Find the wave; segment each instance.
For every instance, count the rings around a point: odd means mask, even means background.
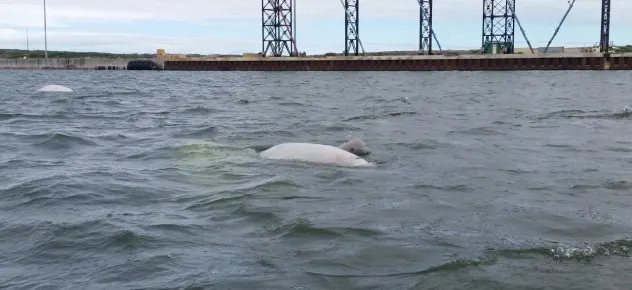
[[[0,121],[12,121],[29,120],[52,119],[66,119],[69,117],[65,113],[61,112],[56,112],[52,114],[37,114],[15,113],[0,113]]]
[[[450,144],[438,142],[439,141],[430,140],[426,140],[428,141],[406,142],[396,142],[388,144],[386,145],[389,147],[400,147],[408,149],[417,150],[433,149],[437,149],[446,146],[450,146]]]
[[[477,127],[475,128],[470,128],[463,130],[453,130],[448,133],[451,134],[456,134],[475,135],[487,136],[498,135],[506,135],[506,134],[489,127]]]
[[[300,107],[309,106],[303,103],[288,101],[284,101],[286,102],[281,102],[277,103],[277,105],[282,106],[296,107]]]
[[[630,182],[622,180],[608,180],[599,185],[595,184],[575,184],[571,186],[572,189],[583,190],[587,190],[601,188],[610,190],[621,191],[628,191],[632,189],[632,185]]]
[[[140,203],[145,204],[158,201],[162,194],[167,195],[172,194],[178,190],[166,191],[145,186],[143,182],[147,181],[147,178],[139,173],[129,172],[115,172],[99,169],[85,170],[81,172],[59,173],[20,182],[1,189],[0,192],[3,197],[3,207],[18,208],[24,210],[28,208],[51,208],[70,205],[80,206],[87,205],[99,205],[107,203],[120,202],[126,204]],[[158,171],[154,170],[153,175]]]
[[[71,98],[78,100],[95,98],[96,99],[107,99],[112,97],[116,97],[123,96],[123,97],[130,96],[134,96],[135,98],[144,97],[150,97],[151,95],[138,89],[128,88],[120,88],[111,90],[95,91],[91,92],[83,90],[80,88],[76,88],[77,94]]]
[[[463,258],[455,258],[448,262],[436,265],[426,267],[422,269],[410,271],[396,271],[388,273],[388,269],[381,273],[366,274],[340,271],[327,273],[307,270],[306,273],[317,276],[328,277],[351,278],[417,276],[440,272],[453,272],[472,267],[496,265],[501,258],[510,259],[522,259],[535,256],[542,257],[562,262],[568,260],[574,260],[590,263],[594,258],[612,256],[629,257],[632,252],[632,240],[618,240],[592,246],[588,245],[578,246],[561,246],[541,247],[518,249],[486,249],[483,254],[477,257]],[[351,267],[350,270],[356,270]]]
[[[218,132],[218,127],[214,126],[209,126],[199,129],[180,131],[176,133],[172,136],[182,138],[190,138],[188,137],[204,139],[211,138],[216,136]]]
[[[420,190],[436,190],[452,192],[469,192],[473,191],[473,189],[464,184],[445,185],[443,186],[428,184],[418,184],[411,186],[415,189]]]
[[[197,107],[189,108],[188,108],[182,111],[183,113],[188,114],[198,114],[207,115],[213,113],[220,112],[220,110],[216,109],[209,108],[202,106],[195,106]]]
[[[536,118],[540,120],[551,119],[625,119],[632,118],[632,109],[627,108],[618,112],[596,111],[570,110],[562,110],[544,114]]]
[[[346,132],[350,131],[359,132],[363,130],[359,127],[352,126],[349,124],[336,124],[334,125],[329,125],[324,127],[324,130],[332,132]]]
[[[52,176],[37,178],[9,186],[1,190],[3,198],[12,197],[38,197],[50,193],[50,188],[55,185],[68,178],[63,174],[57,174]]]
[[[217,188],[212,196],[199,198],[186,207],[187,210],[203,211],[207,211],[215,209],[218,207],[222,208],[227,205],[233,205],[240,202],[245,198],[255,192],[261,191],[266,192],[275,192],[283,188],[303,188],[299,185],[289,180],[281,180],[275,178],[261,181],[254,181],[247,183],[243,183],[239,185],[230,185],[225,188],[219,187]]]
[[[559,245],[520,249],[512,249],[490,250],[489,254],[496,254],[506,256],[512,256],[535,255],[542,256],[558,260],[578,260],[589,261],[597,257],[617,256],[624,257],[629,257],[632,252],[632,240],[628,239],[622,239],[618,240],[591,245],[587,244],[579,245]],[[555,242],[550,242],[553,244],[562,244]]]
[[[8,120],[19,117],[23,116],[27,116],[23,114],[7,113],[0,113],[0,121]]]
[[[299,218],[297,219],[288,221],[278,224],[272,226],[268,226],[265,230],[265,234],[275,239],[305,238],[312,241],[319,238],[328,239],[342,237],[356,236],[366,238],[372,238],[384,235],[380,231],[362,228],[342,227],[318,227],[305,219]]]
[[[379,115],[364,115],[352,117],[344,120],[345,122],[350,121],[357,120],[378,119],[382,118],[383,117],[395,117],[409,115],[416,115],[417,113],[418,112],[410,111],[406,111],[404,112],[400,112],[386,113]]]
[[[497,258],[492,256],[493,257],[489,257],[466,259],[458,259],[454,261],[439,265],[430,267],[417,271],[374,274],[344,274],[322,273],[311,271],[306,271],[306,273],[311,275],[327,277],[350,278],[386,277],[413,276],[425,275],[437,272],[450,272],[459,270],[473,266],[488,265],[494,264],[497,260]]]
[[[146,150],[144,150],[141,152],[126,155],[121,159],[130,160],[153,160],[166,159],[172,156],[173,152],[173,147],[168,146],[164,146]]]
[[[119,227],[102,219],[70,223],[35,222],[28,224],[15,224],[2,229],[3,236],[12,233],[22,233],[18,235],[13,235],[8,239],[20,239],[24,241],[20,250],[22,255],[15,255],[12,262],[19,263],[36,263],[47,264],[51,261],[59,261],[71,259],[89,260],[95,252],[108,252],[137,249],[148,249],[162,240],[154,236],[140,233],[136,231]],[[36,236],[30,236],[33,231],[37,232]]]
[[[37,134],[4,133],[0,133],[0,135],[3,135],[7,137],[17,137],[25,141],[30,141],[35,146],[50,149],[67,149],[75,147],[89,147],[100,146],[102,145],[88,137],[83,137],[78,135],[66,133]]]

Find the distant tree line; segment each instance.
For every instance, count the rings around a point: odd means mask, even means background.
[[[632,52],[632,45],[627,45],[623,46],[619,46],[617,50],[617,51],[621,53],[625,53]]]
[[[141,54],[137,53],[127,54],[107,53],[99,52],[84,52],[62,51],[48,51],[48,58],[83,58],[87,57],[104,58],[123,58],[127,59],[150,58],[154,58],[156,54]],[[45,54],[44,50],[33,50],[29,51],[17,49],[0,49],[0,58],[5,59],[39,58],[44,58]],[[368,53],[368,55],[390,55],[413,54],[418,54],[416,52],[387,51],[389,52],[376,52]],[[444,54],[449,55],[480,53],[480,50],[467,50],[463,51],[445,51]],[[632,52],[632,45],[617,46],[617,52],[622,53],[627,53]],[[188,54],[189,57],[200,57],[203,55],[195,54]],[[342,55],[343,54],[329,53],[324,56]],[[300,54],[305,57],[305,52]]]
[[[83,58],[87,57],[110,58],[147,58],[154,57],[154,54],[119,54],[113,53],[91,52],[84,52],[62,51],[48,51],[48,58]],[[0,49],[0,58],[7,59],[35,58],[45,58],[45,50],[33,50],[29,51],[16,49]]]

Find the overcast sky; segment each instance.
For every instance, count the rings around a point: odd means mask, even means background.
[[[199,53],[203,54],[257,52],[261,50],[261,0],[228,1],[218,0],[47,0],[48,28],[48,50],[102,51],[109,52],[155,52],[156,48],[164,48],[171,53]],[[409,50],[418,48],[419,12],[417,0],[361,0],[360,22],[360,35],[366,51],[387,50]],[[340,52],[344,49],[344,11],[339,0],[297,0],[297,37],[299,50],[309,53]],[[464,49],[481,47],[482,0],[442,0],[435,1],[434,14],[435,31],[443,49]],[[42,0],[0,0],[0,48],[26,48],[26,32],[28,28],[30,49],[44,49]],[[568,7],[568,0],[517,0],[516,11],[533,46],[545,46]],[[584,46],[598,43],[600,28],[600,0],[578,0],[552,46]],[[612,0],[611,40],[618,44],[632,44],[632,16],[632,0]],[[517,46],[527,46],[517,26],[516,39]]]

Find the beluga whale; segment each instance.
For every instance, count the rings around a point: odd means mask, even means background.
[[[58,85],[46,85],[38,90],[38,92],[72,92],[74,91],[70,88],[64,86]]]
[[[365,142],[355,139],[336,147],[331,145],[308,143],[284,143],[276,145],[259,153],[262,158],[267,159],[275,160],[296,161],[310,163],[332,165],[347,167],[371,167],[375,165],[360,157],[370,155],[370,150],[366,147]]]

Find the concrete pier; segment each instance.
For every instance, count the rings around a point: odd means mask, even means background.
[[[89,58],[49,58],[48,61],[42,58],[36,59],[0,59],[0,69],[58,69],[56,70],[64,69],[87,70],[120,70],[125,69],[130,59]]]
[[[508,70],[632,70],[632,53],[607,55],[592,53],[578,53],[576,54],[533,54],[527,55],[517,54],[505,55],[501,54],[493,55],[460,55],[454,56],[432,55],[388,56],[354,56],[348,57],[342,56],[320,57],[260,57],[254,58],[232,57],[209,60],[167,60],[164,64],[164,70],[205,71],[434,71],[457,70],[469,71]]]
[[[95,58],[50,58],[47,63],[44,59],[0,59],[0,69],[52,69],[101,70],[146,69],[136,67],[138,63],[153,62],[157,63],[156,70],[186,71],[438,71],[455,70],[459,71],[528,70],[632,70],[632,53],[616,54],[580,53],[571,54],[567,53],[552,54],[507,54],[485,55],[475,54],[453,55],[395,55],[373,56],[338,56],[296,57],[260,57],[256,56],[242,57],[226,57],[170,60],[166,59],[123,59]]]

